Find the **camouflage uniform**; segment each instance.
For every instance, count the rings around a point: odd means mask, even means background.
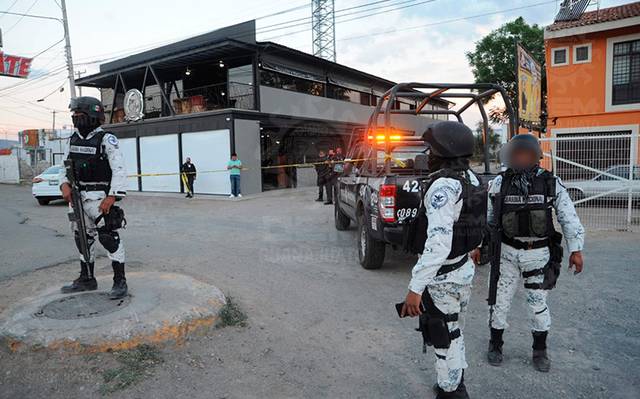
[[[434,355],[438,386],[448,392],[454,391],[460,383],[463,371],[467,366],[465,355],[464,338],[462,334],[463,316],[470,297],[471,285],[475,270],[474,263],[470,259],[461,267],[453,271],[438,276],[437,273],[441,266],[455,263],[463,259],[466,254],[453,259],[447,259],[452,247],[453,231],[453,224],[459,218],[462,207],[461,195],[462,187],[460,181],[450,178],[439,178],[432,183],[424,198],[424,202],[428,219],[427,239],[424,250],[413,269],[409,289],[415,293],[422,294],[426,287],[435,305],[441,312],[448,314],[458,313],[459,321],[448,322],[447,326],[450,332],[460,328],[461,333],[459,337],[451,340],[450,348],[444,349],[436,349]],[[477,187],[479,183],[474,174],[468,173],[471,183]]]
[[[507,318],[512,299],[519,284],[523,272],[539,269],[545,266],[549,259],[549,249],[545,247],[536,249],[517,249],[502,242],[501,252],[500,273],[497,290],[496,303],[490,310],[489,317],[489,323],[492,328],[501,330],[508,327]],[[560,179],[556,177],[556,197],[553,203],[557,219],[562,229],[569,252],[581,251],[584,244],[584,229],[575,210],[573,203]],[[548,289],[525,289],[530,321],[530,330],[537,332],[549,331],[551,322],[547,301]],[[495,217],[493,212],[492,199],[500,193],[502,176],[498,176],[490,182],[489,191],[488,214],[488,221],[491,225]],[[541,283],[544,275],[536,275],[525,279],[525,283]],[[540,239],[535,237],[516,237],[521,241],[535,241]],[[544,170],[540,168],[537,173],[541,174]]]

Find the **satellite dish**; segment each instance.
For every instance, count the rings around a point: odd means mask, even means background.
[[[563,0],[559,10],[553,22],[570,21],[578,20],[582,15],[590,4],[592,0]]]

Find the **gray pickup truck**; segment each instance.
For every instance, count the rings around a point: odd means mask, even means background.
[[[421,137],[423,131],[408,131],[405,124],[401,127],[394,125],[394,115],[410,116],[423,119],[419,120],[421,125],[437,122],[438,115],[445,115],[463,122],[461,114],[474,105],[478,106],[483,119],[485,143],[488,129],[488,120],[483,101],[496,95],[501,95],[510,119],[511,135],[515,134],[516,122],[510,100],[501,86],[492,84],[438,84],[402,83],[395,86],[386,93],[373,112],[366,129],[356,129],[352,134],[342,175],[338,179],[334,212],[336,230],[346,230],[353,222],[357,227],[357,241],[359,262],[364,269],[377,269],[383,265],[387,245],[395,249],[404,247],[408,225],[420,212],[424,190],[429,178],[427,162],[427,147]],[[485,170],[481,177],[484,182],[494,177],[490,172],[487,148],[485,146]],[[414,104],[409,110],[394,106],[400,98]],[[446,102],[450,106],[445,108],[428,106],[435,101]],[[448,99],[464,100],[458,105]]]

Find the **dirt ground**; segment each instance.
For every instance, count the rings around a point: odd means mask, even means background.
[[[213,284],[233,297],[248,317],[247,325],[213,329],[179,345],[167,344],[149,353],[75,355],[47,350],[10,352],[5,346],[0,351],[0,398],[66,398],[89,397],[137,398],[432,398],[431,387],[435,380],[432,352],[422,355],[420,335],[413,331],[417,321],[397,318],[393,304],[403,299],[415,258],[390,250],[383,269],[367,272],[356,263],[355,230],[337,232],[333,226],[333,209],[313,201],[315,189],[268,193],[239,201],[204,198],[189,200],[176,196],[132,195],[123,202],[129,224],[124,234],[129,270],[180,272]],[[584,274],[575,277],[564,269],[557,288],[549,295],[553,324],[548,343],[553,370],[547,374],[537,373],[530,365],[531,341],[522,289],[518,293],[510,317],[511,328],[505,333],[505,362],[501,368],[490,367],[485,360],[488,337],[486,295],[487,267],[478,268],[464,332],[469,366],[464,377],[472,398],[607,398],[634,399],[640,397],[640,313],[637,233],[588,232]],[[0,311],[45,287],[58,286],[76,276],[74,245],[66,223],[64,205],[41,207],[30,197],[29,187],[1,186],[0,191],[0,250]],[[122,389],[110,389],[109,378],[132,378]],[[100,257],[96,266],[98,275],[111,273],[106,257]]]

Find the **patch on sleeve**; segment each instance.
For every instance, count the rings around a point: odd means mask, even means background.
[[[108,143],[114,146],[118,146],[118,140],[114,135],[110,135],[106,137],[108,138],[107,139]]]
[[[437,209],[441,208],[448,202],[449,198],[447,192],[443,189],[436,189],[431,196],[430,201],[431,206],[435,209]]]

